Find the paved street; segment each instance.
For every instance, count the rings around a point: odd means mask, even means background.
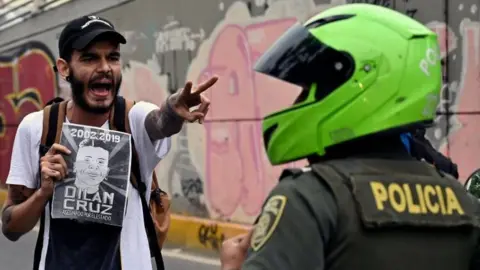
[[[0,270],[29,270],[32,266],[33,253],[35,242],[36,242],[37,232],[31,232],[15,243],[10,242],[0,234]],[[188,254],[178,249],[167,249],[164,253],[164,258],[167,270],[216,270],[220,269],[218,260]]]

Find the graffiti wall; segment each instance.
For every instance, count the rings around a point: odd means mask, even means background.
[[[122,48],[124,82],[121,89],[123,96],[138,100],[145,100],[159,104],[171,93],[182,87],[186,80],[199,82],[213,74],[220,75],[220,80],[208,94],[212,105],[205,125],[189,124],[173,139],[171,152],[156,168],[162,186],[173,196],[173,211],[185,215],[246,223],[252,222],[260,210],[262,201],[275,184],[280,172],[287,166],[302,166],[304,162],[273,167],[269,164],[263,149],[260,120],[266,114],[290,104],[300,90],[295,87],[253,72],[251,67],[261,54],[291,25],[327,8],[349,2],[366,2],[396,9],[424,23],[438,33],[445,70],[444,83],[436,125],[427,132],[434,146],[458,162],[462,179],[480,165],[480,143],[476,131],[480,131],[480,19],[477,0],[399,0],[395,1],[349,0],[248,0],[241,1],[223,0],[204,1],[200,7],[195,0],[184,0],[175,5],[172,1],[136,0],[128,4],[105,11],[97,15],[108,17],[125,35],[129,43]],[[56,54],[56,45],[52,37],[58,37],[61,28],[56,28],[30,38],[23,44],[10,48],[0,59],[0,160],[8,160],[16,125],[26,113],[39,109],[44,102],[55,95],[68,93],[68,84],[62,81],[57,84],[55,75],[51,69],[53,57],[49,50]],[[214,246],[222,238],[215,235],[215,228],[205,228],[200,237]],[[5,179],[9,163],[1,162],[1,179]],[[142,14],[140,19],[130,14]]]
[[[41,109],[44,103],[54,97],[58,88],[57,85],[57,79],[52,69],[54,58],[48,47],[38,42],[29,42],[19,46],[11,51],[0,54],[0,161],[0,179],[4,180],[7,176],[10,164],[10,159],[13,142],[18,124],[25,115],[31,112]]]

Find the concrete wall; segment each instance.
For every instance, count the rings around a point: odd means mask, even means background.
[[[296,93],[291,86],[269,80],[252,72],[252,64],[280,34],[297,20],[304,20],[312,15],[329,7],[347,3],[343,0],[254,0],[247,1],[217,0],[202,1],[192,0],[159,1],[155,0],[115,1],[77,0],[70,4],[0,33],[0,51],[4,51],[0,60],[0,179],[5,179],[9,166],[9,159],[16,125],[26,113],[40,108],[42,103],[57,94],[68,95],[69,90],[63,81],[57,81],[50,68],[57,53],[57,39],[63,22],[69,17],[89,13],[102,8],[107,9],[95,14],[107,17],[127,36],[128,44],[123,47],[124,83],[121,91],[124,96],[159,103],[171,92],[181,87],[187,79],[197,82],[213,73],[221,75],[219,83],[209,93],[212,104],[207,124],[187,124],[180,134],[174,137],[171,153],[157,168],[161,184],[173,197],[173,209],[178,215],[250,224],[259,212],[264,198],[276,183],[276,179],[283,168],[270,166],[263,149],[260,120],[263,115],[291,103]],[[480,119],[480,30],[478,0],[427,0],[365,1],[352,2],[370,2],[395,8],[424,23],[437,32],[446,64],[444,89],[436,127],[429,130],[428,135],[434,145],[458,162],[462,179],[480,165],[479,145]],[[197,240],[201,243],[220,241],[223,236],[217,227],[198,227]],[[72,12],[74,5],[83,8]]]

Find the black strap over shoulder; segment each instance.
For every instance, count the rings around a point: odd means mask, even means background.
[[[60,97],[56,97],[48,101],[45,105],[46,106],[57,103],[64,101],[64,99]]]
[[[134,141],[132,136],[131,142],[132,146],[131,172],[137,180],[138,186],[132,184],[134,188],[138,190],[140,195],[142,206],[143,218],[151,252],[151,256],[155,258],[156,265],[158,270],[163,270],[165,268],[161,251],[156,241],[156,233],[152,217],[150,213],[150,209],[145,197],[147,189],[145,184],[142,180],[139,161],[137,156],[135,152],[136,150]],[[126,132],[126,125],[130,123],[125,123],[126,103],[124,97],[118,96],[115,104],[115,108],[113,117],[114,125],[118,131]]]
[[[116,100],[114,114],[113,118],[114,120],[114,124],[118,131],[125,132],[126,132],[125,121],[125,115],[126,103],[124,98],[120,96],[118,96]]]
[[[124,98],[120,96],[118,96],[115,104],[115,108],[113,118],[114,123],[113,123],[117,130],[123,132],[127,132],[126,125],[125,120],[126,106],[126,102]],[[139,163],[138,159],[136,155],[133,151],[135,151],[135,144],[132,136],[131,142],[132,146],[132,163],[131,169],[133,174],[135,175],[136,179],[141,180],[141,175]],[[145,194],[147,189],[143,181],[138,181],[138,188],[136,185],[132,185],[141,192],[139,193]]]
[[[58,118],[60,103],[53,103],[51,107],[49,121],[49,127],[47,135],[46,144],[45,146],[49,148],[54,144],[57,131],[56,129],[58,122]]]
[[[113,119],[114,123],[113,123],[117,130],[122,132],[126,132],[126,124],[130,124],[125,122],[126,102],[124,98],[118,95],[115,105],[115,109]],[[132,172],[138,181],[138,186],[132,185],[141,192],[140,193],[144,195],[147,190],[145,185],[141,179],[141,175],[139,163],[138,159],[136,155],[133,151],[135,151],[135,144],[132,136],[131,142],[132,146],[132,165],[131,168]]]
[[[50,114],[48,125],[47,135],[45,145],[40,145],[39,153],[42,158],[48,151],[50,147],[54,144],[57,130],[56,129],[58,121],[59,107],[59,102],[64,101],[59,99],[54,99],[49,102],[46,106],[51,105]],[[43,242],[43,237],[41,237],[44,232],[45,216],[43,212],[40,218],[40,224],[41,224],[39,232],[39,236],[37,239],[34,251],[34,258],[33,269],[39,269],[39,265],[41,257],[42,248]]]

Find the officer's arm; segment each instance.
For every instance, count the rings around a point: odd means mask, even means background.
[[[309,171],[296,178],[288,177],[282,180],[276,188],[272,191],[263,207],[262,213],[256,223],[246,261],[243,265],[242,270],[255,270],[259,269],[266,270],[314,269],[321,270],[325,267],[324,257],[326,244],[334,232],[337,215],[337,207],[332,195],[326,187],[312,175]]]

